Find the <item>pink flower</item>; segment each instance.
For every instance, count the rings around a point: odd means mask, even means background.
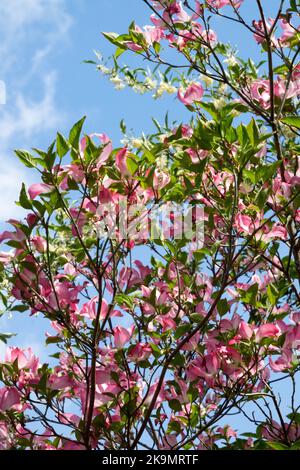
[[[0,390],[0,410],[2,411],[6,411],[10,409],[15,405],[19,404],[20,402],[20,395],[18,391],[14,388],[9,387],[5,387],[1,389]]]
[[[167,173],[162,171],[158,169],[155,169],[153,177],[153,187],[155,190],[159,190],[163,188],[168,185],[170,181],[170,177]]]
[[[143,35],[148,46],[154,45],[152,44],[156,42],[158,43],[164,37],[164,33],[162,28],[158,26],[153,26],[147,25],[144,27],[144,31],[138,26],[135,27],[136,32],[137,32]],[[132,50],[139,51],[143,49],[142,47],[132,42],[127,43],[127,47],[128,47]]]
[[[274,84],[274,92],[275,96],[276,96],[282,100],[283,98],[289,99],[295,96],[299,93],[299,86],[297,86],[297,83],[291,82],[287,87],[287,81],[279,77],[275,83]]]
[[[234,1],[228,0],[207,0],[208,5],[214,8],[219,9],[224,7],[225,6],[233,4],[233,5],[235,8],[239,8],[242,3],[243,0],[232,0]]]
[[[265,21],[265,25],[264,25],[263,21],[261,20],[257,21],[253,21],[253,25],[255,29],[258,33],[253,35],[257,43],[260,44],[264,43],[266,39],[265,34],[265,27],[266,25],[266,29],[268,33],[269,33],[273,25],[275,19],[269,18]],[[272,38],[272,42],[274,45],[277,44],[277,40],[273,37]]]
[[[56,373],[50,375],[48,382],[48,387],[52,390],[62,390],[70,387],[73,385],[73,381],[69,376],[65,374],[61,375],[57,375]]]
[[[132,326],[126,329],[126,328],[119,326],[118,326],[113,329],[114,337],[114,343],[116,348],[118,349],[122,349],[126,343],[130,340],[133,334],[135,327],[133,324]]]
[[[129,354],[128,355],[129,359],[137,362],[144,361],[152,354],[152,349],[148,344],[138,343],[131,349]]]
[[[103,149],[100,154],[100,155],[97,160],[97,168],[101,167],[104,162],[108,159],[112,151],[112,143],[109,137],[106,134],[102,134],[94,133],[88,136],[91,138],[95,137],[100,140],[101,145],[103,145]],[[80,151],[82,156],[84,156],[84,152],[87,145],[87,139],[88,138],[84,137],[81,139],[80,146]]]
[[[32,227],[37,223],[38,219],[37,215],[33,213],[29,213],[26,217],[27,222],[30,228],[31,227]]]
[[[0,263],[4,264],[4,265],[8,264],[11,260],[13,255],[9,253],[1,252],[0,253]]]
[[[287,42],[295,36],[296,33],[297,35],[297,29],[290,24],[290,23],[285,20],[280,20],[280,25],[283,31],[281,36],[278,40],[282,43],[286,43]]]
[[[300,312],[298,311],[293,313],[292,313],[290,317],[290,318],[292,321],[293,322],[296,324],[300,324]]]
[[[216,375],[217,375],[221,367],[221,363],[220,359],[215,352],[209,354],[202,358],[199,358],[191,362],[187,370],[187,376],[189,380],[195,380],[204,379],[210,386],[214,385]]]
[[[175,331],[177,326],[174,320],[168,314],[166,315],[160,315],[156,317],[156,320],[160,323],[162,327],[162,331],[164,332],[171,329]]]
[[[270,337],[274,337],[280,333],[280,330],[278,326],[274,324],[270,323],[266,323],[268,324],[264,324],[258,327],[255,333],[255,338],[257,342],[260,342],[263,338]]]
[[[132,41],[129,41],[125,43],[128,49],[129,49],[134,52],[138,52],[143,50],[143,47],[137,44]]]
[[[262,108],[267,109],[270,107],[270,85],[268,80],[264,80],[260,79],[254,81],[251,86],[251,97],[258,102]]]
[[[253,222],[252,218],[246,215],[241,214],[237,214],[235,224],[238,231],[239,232],[243,232],[247,234],[252,234],[254,231],[258,226],[258,221]]]
[[[270,109],[270,85],[269,80],[259,79],[253,82],[251,86],[250,92],[251,98],[257,101],[262,108],[266,109]],[[289,99],[295,96],[299,93],[299,85],[295,82],[291,81],[288,86],[286,81],[279,77],[274,84],[274,95],[281,100],[285,98]]]
[[[5,358],[5,362],[12,364],[16,362],[19,370],[22,369],[29,369],[35,371],[37,371],[39,365],[39,361],[37,357],[33,353],[31,348],[25,349],[23,350],[16,347],[9,347],[6,351]]]
[[[234,438],[238,437],[237,436],[237,432],[233,430],[230,426],[227,425],[227,426],[217,428],[217,430],[215,430],[227,439]]]
[[[292,366],[291,362],[292,360],[292,353],[290,352],[286,352],[284,351],[282,355],[274,361],[273,361],[271,357],[269,359],[269,364],[271,369],[275,372],[282,372]]]
[[[41,194],[48,193],[52,191],[53,189],[53,187],[47,184],[42,183],[38,183],[36,184],[32,184],[28,189],[28,193],[30,197],[32,200],[34,199]]]
[[[298,348],[300,345],[300,324],[298,324],[293,327],[290,327],[287,332],[284,345],[285,349],[287,347],[294,349],[294,348]]]
[[[109,137],[105,134],[92,134],[99,138],[101,143],[104,147],[97,161],[97,167],[103,166],[101,165],[105,162],[106,162],[110,155],[112,151],[112,143]]]
[[[251,339],[252,335],[253,335],[253,331],[250,325],[244,321],[241,321],[241,322],[239,326],[238,332],[242,339],[246,339],[247,340]]]
[[[205,358],[205,367],[208,373],[211,374],[216,374],[218,371],[220,367],[219,359],[215,353],[210,353],[212,354],[208,354]]]
[[[9,430],[7,424],[4,422],[0,422],[0,450],[9,450],[11,443],[11,439],[9,434]]]
[[[278,238],[282,240],[287,240],[288,236],[288,232],[287,232],[286,228],[278,224],[275,224],[271,230],[267,233],[263,235],[262,239],[265,241],[269,241],[271,239]]]
[[[16,230],[15,232],[11,231],[4,231],[4,232],[0,234],[0,242],[2,242],[5,240],[11,240],[20,242],[26,239],[26,236],[24,232],[18,227],[19,221],[13,220],[9,220],[8,222],[16,228]]]
[[[197,83],[192,83],[194,84],[189,85],[183,94],[182,88],[178,90],[178,98],[184,105],[189,106],[193,104],[195,102],[199,102],[203,96],[204,92],[204,90],[201,84]]]
[[[292,423],[283,423],[283,425],[278,423],[272,419],[270,423],[266,424],[262,429],[262,436],[266,439],[270,441],[279,441],[286,442],[286,436],[288,436],[288,440],[291,442],[297,441],[300,437],[300,425]]]
[[[122,149],[116,154],[116,165],[118,168],[122,176],[129,176],[130,174],[126,162],[127,160],[128,150],[126,147]]]
[[[91,320],[95,320],[97,316],[98,306],[98,302],[99,300],[97,296],[95,296],[90,300],[86,303],[83,306],[80,312],[80,315],[84,316],[90,319]],[[101,307],[99,319],[102,320],[106,318],[107,316],[108,310],[108,306],[107,301],[103,298],[101,303]]]
[[[34,246],[36,250],[40,253],[45,253],[47,249],[47,243],[45,239],[43,237],[39,236],[33,236],[31,240],[31,242]]]
[[[62,450],[65,451],[80,451],[85,450],[85,449],[84,445],[79,443],[68,441],[66,441],[63,445]]]

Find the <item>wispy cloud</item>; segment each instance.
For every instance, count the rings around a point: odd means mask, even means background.
[[[0,2],[0,43],[1,67],[2,74],[10,70],[14,66],[18,71],[21,67],[25,75],[34,71],[32,66],[36,65],[55,49],[56,46],[66,40],[73,21],[71,16],[67,9],[65,0],[10,0]],[[27,62],[27,68],[23,67]]]
[[[6,105],[0,105],[0,189],[1,193],[0,216],[0,221],[13,217],[18,217],[22,212],[14,203],[18,196],[19,189],[22,181],[26,183],[30,182],[31,176],[17,161],[13,156],[13,149],[17,147],[35,146],[47,132],[63,125],[66,114],[57,104],[56,94],[57,80],[58,73],[51,56],[62,50],[62,46],[68,42],[69,34],[73,19],[66,7],[67,0],[11,0],[0,2],[0,43],[1,73],[0,80],[4,80],[6,87]]]
[[[10,107],[4,107],[0,116],[0,189],[1,193],[0,216],[0,220],[17,217],[23,213],[22,209],[15,205],[14,203],[18,197],[19,190],[22,182],[29,182],[30,176],[24,167],[18,163],[17,158],[13,154],[13,150],[18,146],[24,147],[32,145],[31,139],[50,130],[54,130],[64,123],[64,113],[56,109],[55,97],[56,75],[53,71],[44,80],[44,90],[43,95],[40,100],[32,100],[28,98],[21,92],[17,93],[14,106]]]
[[[54,131],[64,125],[67,115],[58,99],[59,71],[55,60],[68,44],[73,19],[66,7],[73,8],[78,0],[0,0],[0,55],[1,59],[0,78],[0,94],[6,87],[6,103],[3,104],[0,96],[0,224],[11,218],[22,218],[23,210],[16,205],[22,181],[28,185],[36,180],[37,176],[20,164],[12,152],[16,148],[45,147],[52,139]],[[35,353],[42,354],[42,359],[46,360],[44,349],[41,340],[44,327],[40,321],[28,327],[17,318],[10,321],[4,315],[0,320],[0,332],[18,332],[17,338],[12,338],[10,344],[16,343],[23,347],[31,346]],[[0,362],[3,358],[6,346],[0,342]]]
[[[56,108],[55,99],[56,74],[53,70],[50,74],[43,79],[44,85],[44,94],[41,100],[34,101],[27,97],[20,91],[16,94],[14,106],[10,109],[3,108],[1,119],[1,133],[2,145],[8,142],[12,142],[14,137],[18,139],[20,134],[27,140],[35,134],[54,128],[62,123],[63,119],[63,114],[59,113]]]

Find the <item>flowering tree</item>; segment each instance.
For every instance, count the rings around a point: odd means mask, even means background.
[[[264,0],[255,0],[258,17],[251,22],[246,19],[247,1],[228,0],[186,1],[167,0],[141,0],[150,9],[152,25],[141,28],[132,23],[127,34],[103,33],[117,47],[111,64],[99,62],[96,67],[120,88],[128,86],[141,92],[152,91],[157,98],[164,93],[177,93],[177,99],[192,113],[189,123],[157,125],[157,133],[136,138],[126,136],[122,148],[115,148],[105,134],[82,135],[84,119],[75,124],[67,138],[59,134],[47,151],[15,152],[24,165],[40,172],[40,182],[20,191],[19,205],[29,212],[24,221],[10,220],[13,230],[1,233],[0,240],[12,249],[1,253],[2,300],[6,310],[19,315],[41,315],[50,322],[46,342],[56,349],[49,364],[42,364],[32,351],[9,346],[0,368],[0,449],[86,450],[95,449],[300,449],[300,404],[297,399],[300,335],[300,232],[299,105],[300,84],[298,0],[274,1],[273,18],[266,17]],[[246,40],[255,41],[262,54],[262,63],[240,59],[230,45],[219,42],[213,23],[219,18],[228,25],[243,27]],[[133,69],[120,63],[123,52],[137,54],[148,67]],[[168,217],[158,221],[155,210],[168,207]],[[232,424],[233,414],[243,419],[242,430]],[[141,255],[134,262],[137,247]]]

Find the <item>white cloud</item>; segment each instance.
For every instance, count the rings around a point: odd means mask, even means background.
[[[18,69],[24,65],[28,59],[28,51],[30,51],[29,64],[27,63],[27,73],[31,74],[35,69],[40,60],[44,60],[47,55],[54,50],[56,46],[68,38],[68,33],[72,24],[72,16],[67,12],[65,0],[11,0],[0,2],[0,39],[1,71],[2,75],[14,66]]]
[[[15,205],[23,181],[27,186],[40,178],[24,167],[13,153],[13,149],[18,148],[44,147],[51,142],[54,131],[65,123],[66,114],[57,101],[57,86],[59,74],[54,59],[63,50],[63,46],[68,43],[70,28],[74,19],[66,9],[66,3],[73,8],[78,0],[0,0],[0,55],[1,59],[0,84],[6,88],[6,104],[2,105],[0,95],[0,223],[8,219],[23,217],[24,211]],[[8,322],[2,317],[0,321],[0,331],[14,331],[20,334],[11,340],[9,344],[18,344],[25,347],[30,345],[36,353],[44,354],[43,342],[44,338],[40,324],[30,326],[20,325],[17,317]],[[0,342],[0,361],[4,354],[6,346]]]
[[[6,89],[6,105],[0,105],[0,192],[1,196],[0,213],[0,221],[10,218],[21,216],[22,210],[13,204],[18,197],[20,187],[22,182],[29,183],[32,179],[32,174],[21,165],[13,154],[13,149],[37,146],[43,136],[63,125],[66,114],[57,106],[56,99],[57,73],[50,58],[51,54],[57,53],[68,40],[68,34],[73,21],[72,17],[66,9],[66,0],[10,0],[0,2],[0,40],[1,74],[0,79],[5,81]],[[47,137],[47,144],[52,139]]]
[[[0,183],[1,193],[0,216],[0,221],[4,221],[13,218],[17,219],[23,216],[24,211],[19,207],[15,205],[15,202],[18,198],[22,181],[28,182],[29,178],[25,171],[19,165],[15,165],[15,168],[2,166],[2,163],[0,166]]]
[[[2,142],[7,148],[7,142],[10,142],[21,134],[26,140],[35,134],[43,132],[49,129],[53,129],[62,123],[64,116],[57,111],[55,103],[55,94],[56,74],[52,71],[44,80],[44,95],[40,101],[34,101],[26,98],[22,92],[18,92],[16,96],[15,105],[8,111],[4,106],[0,122],[0,130]]]
[[[33,142],[29,142],[36,136],[57,128],[64,123],[64,114],[56,109],[55,98],[55,91],[56,75],[53,71],[44,80],[44,93],[41,99],[37,101],[30,100],[24,96],[22,92],[17,93],[15,106],[8,108],[4,105],[0,119],[0,132],[1,136],[0,145],[0,187],[1,193],[0,216],[0,220],[19,217],[23,214],[23,210],[14,204],[19,194],[21,183],[24,182],[28,185],[31,178],[29,172],[17,161],[17,157],[13,155],[14,148],[20,147],[33,146]]]

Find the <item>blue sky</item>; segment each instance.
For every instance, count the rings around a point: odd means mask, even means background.
[[[4,220],[21,216],[20,210],[14,205],[22,182],[29,184],[36,181],[38,177],[20,165],[13,153],[13,148],[47,147],[54,138],[57,130],[66,133],[78,119],[87,114],[86,132],[105,132],[111,137],[117,147],[120,136],[119,123],[124,118],[128,129],[132,128],[137,135],[152,128],[151,116],[161,120],[169,109],[170,119],[185,120],[188,116],[183,106],[172,97],[157,101],[152,100],[150,95],[141,96],[129,90],[116,91],[111,83],[96,72],[93,66],[84,64],[82,60],[94,58],[93,49],[100,50],[104,56],[112,53],[112,48],[100,35],[101,31],[125,32],[133,18],[138,25],[148,24],[149,12],[140,0],[0,0],[0,53],[1,59],[0,80],[6,84],[7,99],[5,105],[0,105],[0,180],[1,195],[0,208],[0,231],[4,226]],[[43,323],[41,318],[29,318],[23,314],[12,318],[0,318],[0,331],[12,331],[19,334],[12,342],[24,347],[31,346],[36,353],[40,354],[41,360],[46,360],[48,351],[43,348]],[[241,29],[235,25],[218,20],[215,26],[221,40],[229,39],[233,46],[238,45],[239,54],[245,57],[259,58],[259,49],[250,35],[241,35]],[[254,0],[245,0],[242,11],[249,19],[258,18]],[[278,4],[278,0],[262,0],[270,12]],[[0,357],[3,353],[4,347],[0,342]]]
[[[36,147],[44,149],[52,142],[58,129],[65,134],[79,118],[87,114],[86,132],[104,132],[111,136],[117,147],[120,136],[119,123],[124,118],[129,129],[134,129],[136,135],[152,128],[151,116],[161,120],[169,109],[171,119],[185,120],[187,116],[185,108],[172,97],[157,101],[151,100],[151,95],[143,96],[135,94],[130,90],[116,91],[111,83],[96,72],[93,66],[84,64],[82,60],[94,58],[93,50],[99,50],[106,56],[113,50],[100,35],[101,31],[125,32],[133,18],[138,25],[148,24],[149,12],[140,0],[0,0],[0,53],[1,59],[0,78],[6,85],[6,105],[0,105],[0,182],[1,192],[0,215],[0,230],[6,219],[20,217],[20,209],[14,206],[22,182],[28,184],[37,181],[38,176],[21,167],[13,153],[13,149]],[[10,320],[0,318],[0,330],[10,330],[20,334],[16,342],[24,347],[30,345],[41,352],[39,320],[32,318],[29,325],[27,318],[19,316]],[[238,44],[240,53],[245,56],[258,57],[259,50],[250,36],[241,41],[241,30],[218,20],[216,28],[221,39],[230,39],[233,45]],[[253,0],[245,0],[243,11],[250,18],[257,17]],[[266,5],[277,5],[277,0],[264,0]]]
[[[0,52],[1,58],[0,79],[6,83],[7,101],[5,106],[0,106],[0,180],[2,191],[2,203],[0,207],[0,221],[17,214],[18,209],[13,206],[21,181],[30,182],[33,177],[18,164],[12,152],[13,148],[36,147],[44,148],[51,142],[56,130],[67,132],[75,121],[85,114],[88,116],[86,131],[106,132],[116,141],[120,137],[119,122],[124,117],[129,128],[133,128],[137,134],[151,126],[151,115],[161,120],[168,108],[172,117],[182,119],[184,109],[171,98],[160,101],[153,101],[150,96],[140,96],[128,90],[120,92],[114,90],[112,84],[97,73],[93,67],[82,63],[84,59],[94,58],[93,49],[100,50],[104,55],[108,55],[112,49],[100,35],[100,31],[113,31],[124,32],[133,19],[140,25],[148,23],[148,11],[141,0],[2,0],[0,7]],[[226,24],[222,21],[218,21],[217,27],[219,38],[230,39],[233,45],[238,44],[242,55],[257,56],[258,50],[253,40],[246,36],[241,42],[240,29],[233,24]],[[247,17],[257,17],[253,0],[246,0],[244,10]],[[273,0],[271,4],[276,4],[278,0]],[[265,0],[266,6],[271,2]]]

